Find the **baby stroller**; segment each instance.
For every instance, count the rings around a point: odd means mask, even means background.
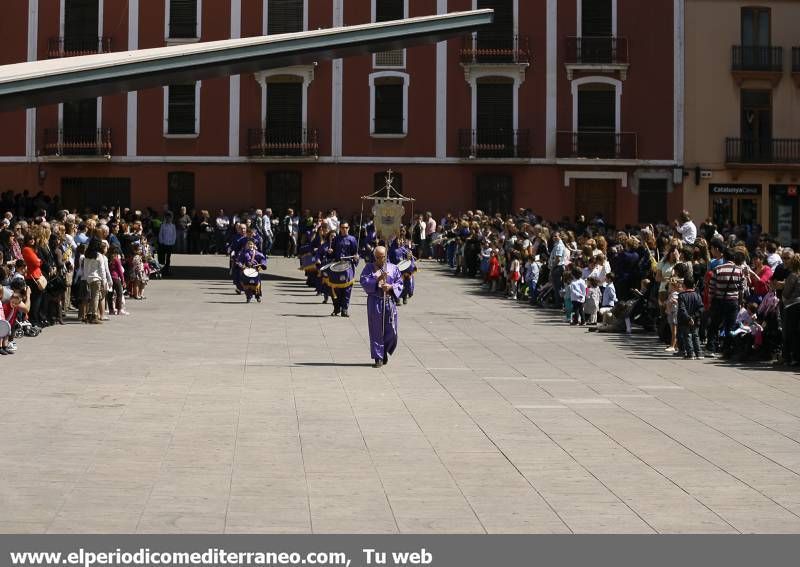
[[[15,338],[28,337],[36,337],[40,335],[42,331],[42,329],[32,324],[26,320],[18,320],[15,323],[12,333]]]

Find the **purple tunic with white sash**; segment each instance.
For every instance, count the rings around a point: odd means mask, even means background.
[[[403,289],[403,277],[396,265],[392,264],[387,261],[383,267],[387,274],[386,282],[392,285],[392,291],[385,294],[377,284],[382,271],[376,267],[374,263],[368,263],[363,270],[360,277],[361,286],[367,294],[368,330],[369,328],[371,357],[374,360],[383,359],[385,355],[393,354],[397,346],[398,334],[398,321],[396,301],[401,296]],[[386,310],[384,319],[384,309]]]

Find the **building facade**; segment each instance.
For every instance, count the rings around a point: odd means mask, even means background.
[[[388,167],[394,170],[404,193],[417,199],[416,209],[440,212],[473,209],[506,212],[527,206],[548,219],[600,214],[617,226],[672,219],[682,207],[683,111],[683,0],[279,0],[58,0],[21,0],[6,8],[7,20],[17,23],[1,38],[0,63],[315,29],[482,8],[495,9],[495,24],[470,36],[430,45],[308,65],[152,89],[2,114],[4,136],[0,140],[0,190],[41,190],[60,197],[67,208],[118,204],[140,208],[185,205],[204,209],[260,207],[359,210],[362,195],[373,192]]]
[[[798,185],[800,181],[800,23],[800,3],[789,1],[748,2],[732,0],[688,0],[686,6],[686,87],[685,206],[699,218],[712,218],[717,225],[760,225],[786,243],[800,240]]]

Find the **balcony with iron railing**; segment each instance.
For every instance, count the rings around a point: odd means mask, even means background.
[[[87,37],[58,37],[50,38],[48,42],[48,58],[59,58],[104,53],[110,53],[112,50],[112,37],[97,37],[89,36]]]
[[[623,159],[638,159],[637,133],[619,133],[603,131],[559,131],[557,135],[557,158]]]
[[[770,80],[774,85],[779,82],[783,72],[783,48],[768,46],[737,46],[732,46],[731,55],[731,69],[734,76],[740,84],[746,79],[763,79]]]
[[[792,47],[792,74],[796,84],[799,89],[800,87],[800,47]]]
[[[601,72],[620,72],[624,81],[629,65],[628,38],[612,37],[595,37],[591,36],[577,37],[566,37],[565,44],[565,62],[569,80],[573,79],[574,72],[583,70],[594,73]]]
[[[44,129],[43,145],[40,150],[41,156],[66,157],[76,156],[109,158],[112,153],[112,137],[110,128],[102,128],[98,129]]]
[[[531,54],[529,46],[529,40],[527,36],[511,35],[506,37],[502,36],[485,35],[480,33],[476,35],[466,36],[463,40],[463,44],[460,50],[460,57],[461,63],[466,65],[487,64],[518,64],[529,65],[531,61]]]
[[[530,131],[526,129],[519,130],[501,129],[487,129],[459,129],[458,134],[460,156],[465,159],[492,159],[515,158],[530,158]]]
[[[273,127],[265,129],[250,129],[248,133],[248,154],[252,157],[317,157],[319,153],[318,130],[295,127]]]
[[[800,166],[800,139],[772,139],[758,140],[738,138],[726,138],[725,142],[726,152],[726,164],[755,164]]]

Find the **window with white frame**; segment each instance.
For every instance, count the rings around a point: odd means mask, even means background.
[[[383,72],[370,75],[371,101],[371,134],[378,136],[402,136],[407,134],[408,116],[408,91],[409,79],[407,74],[394,72]]]
[[[167,39],[175,39],[179,40],[196,39],[200,37],[200,22],[201,0],[167,0],[168,4],[167,21]]]
[[[199,96],[200,82],[195,83],[165,86],[165,135],[174,136],[193,136],[199,134]]]
[[[408,17],[408,5],[406,0],[372,0],[373,22],[385,22],[403,19]],[[374,54],[373,59],[373,66],[376,68],[404,68],[406,65],[406,49],[398,49]]]

